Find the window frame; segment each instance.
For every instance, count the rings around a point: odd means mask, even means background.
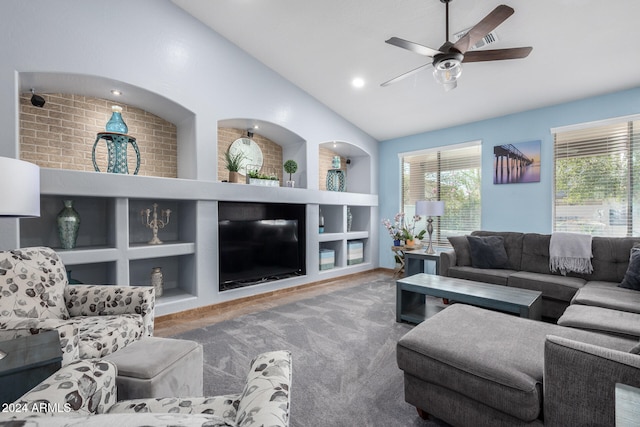
[[[624,237],[634,237],[634,195],[640,190],[640,180],[634,180],[634,175],[638,174],[640,163],[634,165],[633,156],[640,156],[640,127],[638,123],[640,119],[640,114],[636,114],[552,128],[549,130],[553,138],[553,149],[552,210],[551,215],[552,231],[563,231],[558,226],[558,210],[559,190],[557,186],[558,160],[569,158],[597,158],[599,153],[612,155],[620,152],[626,156],[627,168],[625,175],[626,190],[625,197],[626,204],[625,211],[626,220]],[[566,134],[583,131],[588,132],[592,130],[597,136],[590,138],[586,137],[582,140],[572,141],[576,145],[588,153],[586,155],[578,156],[559,155],[558,146],[558,134]],[[605,130],[599,131],[599,129],[617,126],[627,129],[624,144],[625,150],[608,148],[596,145],[606,141],[612,140],[611,146],[622,146],[621,138],[613,132],[608,136]],[[606,233],[599,233],[593,229],[589,231],[585,223],[580,231],[569,230],[573,232],[580,232],[600,236],[619,236],[620,234],[612,233],[610,228]],[[609,211],[607,226],[612,227],[611,219]],[[635,228],[640,229],[640,219],[635,226]],[[565,147],[572,142],[564,142]]]
[[[477,229],[480,229],[482,210],[482,179],[483,145],[481,139],[477,139],[466,142],[454,144],[437,146],[411,151],[398,153],[398,158],[400,175],[399,212],[404,212],[407,220],[411,219],[415,211],[415,204],[413,204],[413,209],[409,208],[405,210],[405,207],[412,205],[405,205],[405,158],[409,157],[435,155],[438,157],[437,164],[437,173],[438,177],[437,192],[437,197],[430,200],[442,200],[441,189],[441,177],[443,172],[456,170],[452,168],[448,169],[442,169],[442,164],[447,162],[446,158],[442,160],[442,153],[457,150],[468,148],[478,148],[477,166],[478,176],[477,188],[480,193],[477,212],[475,212],[478,223]],[[433,237],[433,244],[442,247],[449,247],[451,246],[447,239],[441,235],[441,217],[435,217],[433,223],[434,228]],[[426,229],[426,218],[422,218],[415,230]],[[447,204],[445,198],[445,215],[446,217]],[[469,231],[467,230],[461,230],[460,233]],[[425,200],[426,198],[416,199],[419,200]]]

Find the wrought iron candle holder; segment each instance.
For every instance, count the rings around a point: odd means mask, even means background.
[[[152,244],[160,244],[164,243],[158,238],[158,230],[163,228],[169,224],[171,211],[170,209],[162,210],[160,219],[158,216],[157,210],[158,204],[154,202],[153,206],[153,210],[149,209],[144,209],[140,212],[142,224],[146,227],[151,229],[153,233],[153,238],[147,243]]]

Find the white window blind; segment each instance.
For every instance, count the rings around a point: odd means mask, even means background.
[[[554,231],[564,231],[584,233],[602,236],[640,236],[640,217],[638,207],[640,199],[640,166],[639,162],[640,148],[640,120],[623,120],[616,123],[610,123],[574,130],[554,132],[554,158],[555,162],[554,193]]]
[[[403,174],[402,179],[402,206],[407,218],[412,217],[415,212],[415,202],[421,200],[440,200],[445,202],[445,215],[434,219],[433,243],[438,246],[450,246],[447,240],[447,236],[467,234],[474,230],[480,229],[481,219],[481,146],[479,141],[461,146],[441,147],[436,149],[418,153],[409,153],[401,156]],[[426,218],[422,218],[416,230],[426,229]]]

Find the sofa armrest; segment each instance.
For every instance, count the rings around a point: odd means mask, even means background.
[[[155,291],[152,286],[122,286],[100,285],[70,285],[65,288],[65,303],[69,314],[72,318],[78,316],[116,315],[121,314],[138,314],[142,316],[144,328],[147,336],[153,336],[154,322]]]
[[[596,425],[615,425],[615,383],[621,383],[640,388],[640,356],[554,336],[548,336],[545,345],[544,376],[544,418],[545,426]]]
[[[143,413],[166,414],[200,415],[205,414],[228,424],[224,425],[234,425],[237,413],[236,410],[240,394],[224,395],[212,397],[179,397],[147,398],[124,400],[116,403],[109,408],[108,414],[138,414]]]
[[[449,268],[456,265],[456,255],[454,249],[449,251],[444,251],[440,253],[440,257],[439,274],[441,276],[449,276]]]
[[[289,423],[291,372],[291,355],[289,351],[274,351],[260,354],[252,361],[245,386],[240,396],[237,412],[236,425],[240,427],[275,426],[287,427]]]
[[[62,357],[62,367],[76,360],[79,359],[79,328],[76,322],[72,320],[51,319],[37,318],[24,318],[0,317],[0,341],[4,341],[26,336],[37,334],[41,331],[56,330],[59,334]]]
[[[16,409],[12,415],[17,418],[48,415],[84,415],[105,413],[116,401],[116,382],[117,368],[112,362],[97,360],[79,360],[62,368],[28,392],[14,402],[13,408]],[[7,416],[6,412],[3,416]]]

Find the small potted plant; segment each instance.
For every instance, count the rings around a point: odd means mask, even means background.
[[[284,169],[287,174],[288,172],[290,176],[290,180],[286,181],[286,186],[289,187],[295,187],[295,181],[292,180],[292,174],[296,172],[298,167],[297,163],[293,160],[287,160],[284,164]]]
[[[229,172],[229,176],[228,181],[232,183],[236,183],[240,182],[239,175],[239,171],[241,167],[241,164],[245,157],[244,153],[240,152],[233,154],[231,154],[228,149],[225,153],[225,164],[226,168]]]
[[[410,247],[415,246],[415,242],[416,240],[420,241],[424,236],[427,230],[420,230],[418,234],[415,234],[416,223],[421,220],[421,217],[417,215],[414,215],[411,221],[406,221],[402,228],[402,237],[405,241],[405,246]]]

